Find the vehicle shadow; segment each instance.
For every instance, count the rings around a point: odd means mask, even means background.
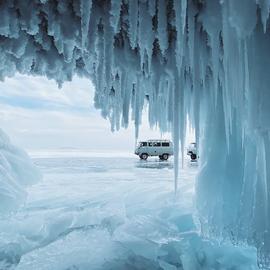
[[[167,160],[165,161],[157,159],[155,160],[140,160],[136,161],[135,166],[137,168],[155,169],[162,169],[166,168],[173,169],[173,162]]]

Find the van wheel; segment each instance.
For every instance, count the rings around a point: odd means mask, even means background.
[[[190,155],[191,159],[192,160],[196,160],[197,159],[197,155],[193,153]]]
[[[162,160],[163,160],[163,156],[161,155],[159,155],[159,159]]]
[[[140,156],[141,159],[143,160],[147,160],[148,156],[148,154],[146,153],[142,153]]]
[[[163,154],[162,156],[162,160],[168,160],[169,156],[168,154]]]

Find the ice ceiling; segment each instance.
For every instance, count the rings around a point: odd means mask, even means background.
[[[270,37],[268,20],[270,4],[269,0],[134,0],[77,0],[27,0],[21,1],[9,0],[0,2],[0,75],[2,79],[17,72],[25,74],[42,75],[55,80],[60,84],[76,74],[91,78],[96,88],[95,101],[96,107],[101,109],[103,115],[111,120],[113,130],[127,125],[131,114],[138,131],[143,103],[149,103],[149,120],[151,124],[158,124],[162,130],[172,130],[175,142],[179,139],[183,147],[187,114],[196,131],[196,136],[200,146],[200,155],[202,166],[197,185],[197,207],[201,218],[202,230],[205,235],[213,234],[237,242],[241,241],[256,245],[263,265],[269,263],[270,245],[270,219],[269,215],[270,175],[270,139],[269,135],[270,121]]]

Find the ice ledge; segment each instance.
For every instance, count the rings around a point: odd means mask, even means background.
[[[34,165],[31,160],[25,152],[19,148],[11,144],[10,140],[4,132],[0,129],[0,203],[0,215],[4,215],[16,210],[25,200],[27,194],[25,190],[26,187],[37,182],[37,181],[41,179],[41,175],[38,170]]]

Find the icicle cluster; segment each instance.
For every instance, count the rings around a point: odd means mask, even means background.
[[[247,241],[257,246],[264,266],[268,262],[270,251],[270,204],[269,200],[270,190],[270,75],[270,34],[268,21],[270,4],[269,0],[224,1],[214,0],[92,0],[30,0],[22,1],[8,0],[0,2],[0,77],[12,76],[17,70],[22,73],[43,75],[56,80],[60,84],[77,74],[91,78],[96,86],[95,104],[112,123],[112,129],[118,129],[122,126],[127,127],[131,114],[138,131],[144,102],[149,105],[149,122],[153,125],[158,124],[162,130],[172,130],[174,136],[176,155],[178,151],[178,140],[183,146],[187,114],[196,131],[197,142],[200,146],[200,156],[203,167],[198,179],[197,196],[197,205],[201,217],[202,227],[205,234],[214,234],[237,241]],[[174,161],[178,165],[178,157]]]

